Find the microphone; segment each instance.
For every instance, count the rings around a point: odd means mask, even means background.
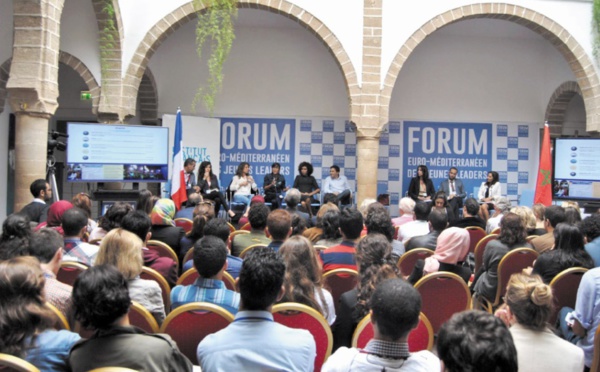
[[[68,138],[69,136],[68,134],[59,132],[55,130],[48,132],[52,137],[54,139],[58,139],[56,138],[63,137]]]

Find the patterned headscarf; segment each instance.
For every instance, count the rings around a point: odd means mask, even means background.
[[[450,228],[446,229],[439,235],[435,252],[433,255],[425,260],[424,272],[428,273],[437,272],[439,269],[439,262],[455,265],[464,259],[468,252],[470,243],[470,235],[466,229],[455,227]]]
[[[163,198],[157,201],[153,208],[150,216],[152,225],[168,225],[175,226],[174,218],[176,210],[174,202],[170,199]]]

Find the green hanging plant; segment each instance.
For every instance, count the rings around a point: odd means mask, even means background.
[[[592,27],[593,49],[594,57],[598,58],[600,51],[600,0],[594,0],[593,5],[593,16]]]
[[[101,12],[104,16],[103,28],[100,31],[99,39],[100,41],[100,53],[101,75],[101,86],[105,86],[108,75],[108,71],[110,67],[110,60],[114,58],[114,51],[117,47],[117,43],[119,38],[119,34],[114,20],[115,18],[115,9],[112,0],[104,0]],[[103,95],[107,98],[109,96]]]
[[[196,36],[197,54],[202,61],[202,50],[208,40],[211,52],[207,62],[209,73],[207,84],[199,87],[192,103],[192,109],[195,113],[197,103],[202,101],[212,116],[215,103],[215,98],[222,88],[223,76],[223,65],[229,55],[235,35],[234,30],[234,21],[237,17],[237,0],[194,0],[193,3],[198,15],[198,20],[196,30]],[[205,8],[204,12],[200,11]]]

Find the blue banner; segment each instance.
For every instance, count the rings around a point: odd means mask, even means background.
[[[447,178],[448,169],[455,166],[458,170],[457,178],[463,181],[467,196],[473,193],[474,187],[479,187],[486,178],[488,171],[492,170],[492,124],[480,123],[411,122],[406,120],[403,127],[403,172],[402,179],[403,185],[402,196],[408,189],[411,179],[416,176],[418,165],[426,165],[436,190],[438,190],[441,182]]]
[[[220,184],[226,188],[230,183],[234,176],[238,166],[242,162],[250,163],[250,173],[259,187],[263,187],[264,175],[271,173],[271,164],[277,162],[281,164],[280,174],[285,176],[287,186],[293,185],[295,165],[294,155],[295,151],[295,133],[296,123],[295,119],[247,118],[221,118],[221,139]],[[308,127],[308,123],[302,123]]]

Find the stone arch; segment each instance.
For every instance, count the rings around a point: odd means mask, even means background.
[[[360,89],[355,69],[347,53],[333,32],[309,12],[285,0],[238,0],[238,7],[259,9],[282,15],[295,21],[312,33],[326,46],[341,70],[345,80],[348,94],[350,100],[360,95]],[[164,40],[181,26],[195,17],[196,13],[192,0],[168,14],[150,29],[135,52],[125,74],[124,91],[123,96],[125,109],[130,112],[134,112],[138,87],[150,58]]]
[[[149,68],[146,68],[142,77],[138,91],[137,99],[140,113],[140,119],[142,124],[153,125],[157,125],[158,107],[158,97],[156,85],[154,77]]]
[[[552,44],[563,55],[577,79],[586,108],[587,131],[600,131],[600,114],[596,110],[600,96],[600,82],[592,62],[580,44],[572,37],[570,33],[557,23],[549,18],[532,10],[517,5],[502,3],[477,3],[456,8],[438,15],[427,22],[411,35],[398,52],[385,76],[382,99],[388,107],[396,80],[405,62],[420,43],[435,31],[445,26],[462,20],[488,18],[507,20],[522,25],[539,34]]]
[[[80,60],[74,56],[64,51],[60,51],[59,56],[59,62],[72,68],[83,79],[87,86],[92,96],[92,113],[97,114],[101,91],[98,83],[91,72],[85,64]]]
[[[562,84],[555,90],[550,99],[546,110],[545,119],[548,123],[550,128],[550,132],[552,136],[557,136],[561,135],[565,116],[567,108],[570,102],[575,95],[583,96],[578,83],[574,81],[567,81]]]
[[[10,72],[11,58],[8,58],[0,67],[0,114],[4,111],[6,101],[7,93],[6,85],[9,77]]]

